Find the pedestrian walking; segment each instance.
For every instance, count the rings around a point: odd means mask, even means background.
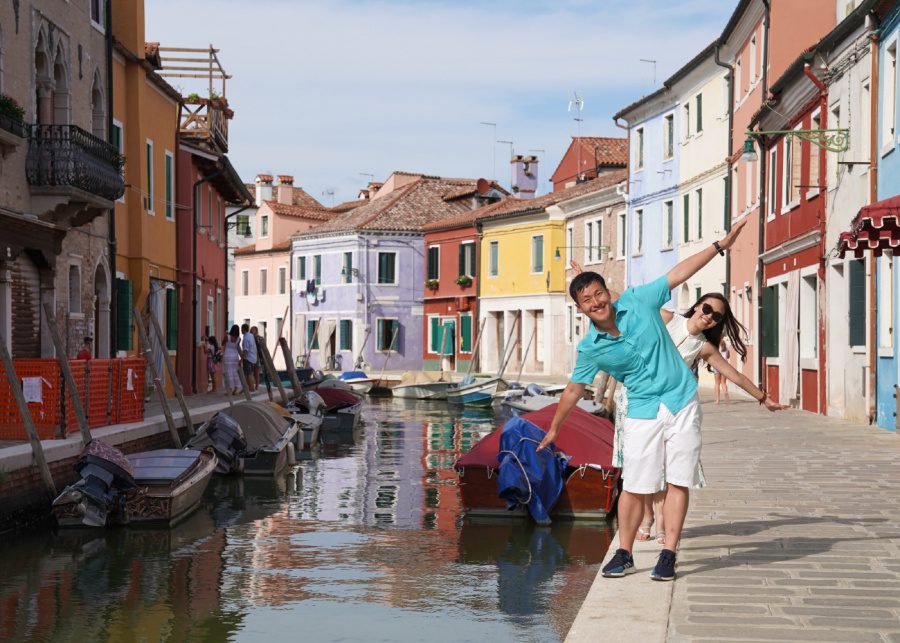
[[[240,346],[240,338],[239,327],[235,324],[230,329],[228,334],[223,340],[222,347],[223,359],[224,385],[226,394],[237,394],[241,386],[238,369],[241,368],[242,358]]]
[[[254,345],[256,349],[256,353],[257,359],[253,366],[252,366],[253,378],[255,382],[255,389],[259,387],[261,381],[260,374],[260,364],[262,357],[261,343],[264,341],[259,335],[257,326],[251,326],[250,332],[254,340]],[[268,377],[267,379],[267,388],[268,386]]]
[[[714,367],[710,367],[714,373],[715,381],[715,403],[720,405],[720,392],[724,392],[725,401],[730,403],[730,397],[726,378],[723,373]],[[720,343],[719,347],[719,351],[727,362],[730,358],[730,353],[727,341],[723,338]],[[743,361],[746,350],[739,352]],[[739,346],[743,347],[742,342]]]
[[[251,392],[255,392],[258,387],[258,381],[254,376],[254,368],[257,364],[258,354],[256,341],[255,337],[251,334],[249,325],[245,323],[241,327],[242,339],[241,337],[242,365],[248,383],[248,387]]]
[[[708,248],[682,261],[666,274],[647,284],[628,289],[613,303],[602,276],[593,272],[583,272],[571,281],[569,293],[580,309],[592,322],[588,334],[579,344],[577,362],[571,379],[562,395],[550,428],[538,448],[542,449],[555,440],[563,423],[599,370],[607,371],[628,388],[628,405],[623,434],[623,490],[618,505],[620,547],[601,571],[605,577],[620,577],[635,571],[632,549],[643,514],[644,497],[666,489],[668,494],[663,508],[667,541],[651,574],[653,580],[667,581],[674,580],[676,555],[670,543],[678,543],[688,505],[689,487],[695,484],[701,444],[700,433],[701,412],[697,392],[697,382],[673,342],[659,313],[660,308],[671,298],[671,292],[732,245],[747,223],[746,220],[736,223],[725,237]]]
[[[217,367],[222,358],[218,343],[214,336],[205,337],[205,344],[207,371],[209,382],[209,391],[214,393],[217,389],[217,381],[216,377],[218,368]]]

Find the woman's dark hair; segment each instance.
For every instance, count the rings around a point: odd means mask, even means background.
[[[727,299],[721,293],[708,293],[703,295],[693,306],[684,313],[685,318],[693,317],[698,306],[708,299],[716,299],[723,303],[724,309],[724,319],[713,327],[703,331],[705,338],[719,350],[722,342],[723,334],[727,334],[728,339],[740,357],[741,362],[745,362],[747,350],[740,336],[747,332],[744,326],[737,321],[733,314]]]
[[[234,324],[230,329],[229,334],[231,337],[236,338],[239,336],[240,332],[238,325]]]
[[[605,281],[601,275],[595,272],[589,271],[585,271],[575,276],[569,286],[569,293],[571,298],[578,304],[577,296],[590,284],[594,282],[599,282],[602,287],[606,289]]]
[[[215,336],[210,336],[208,339],[209,343],[213,346],[214,350],[218,351],[219,347],[218,341]]]

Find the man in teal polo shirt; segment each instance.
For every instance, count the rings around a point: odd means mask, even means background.
[[[668,549],[663,549],[651,574],[653,580],[674,580],[675,553],[688,507],[688,488],[693,485],[700,453],[700,412],[696,381],[672,341],[659,313],[660,308],[670,299],[672,292],[715,257],[731,247],[746,223],[746,219],[734,226],[726,237],[704,250],[682,261],[665,275],[650,283],[628,289],[614,303],[601,275],[585,271],[571,281],[569,292],[578,307],[592,322],[589,334],[578,344],[578,357],[572,378],[562,396],[549,430],[538,450],[555,440],[563,423],[599,370],[604,370],[624,384],[628,391],[628,411],[623,432],[623,490],[618,509],[620,547],[601,572],[608,577],[620,577],[635,571],[631,550],[643,513],[643,496],[668,488],[664,510]]]

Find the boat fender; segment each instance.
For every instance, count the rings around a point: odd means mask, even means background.
[[[296,464],[296,455],[294,445],[291,441],[287,445],[287,459],[288,465],[292,465]]]

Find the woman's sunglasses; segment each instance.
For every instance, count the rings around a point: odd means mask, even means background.
[[[724,314],[714,310],[709,304],[703,303],[701,306],[701,310],[704,315],[710,316],[715,323],[719,323],[723,321],[724,317]]]

